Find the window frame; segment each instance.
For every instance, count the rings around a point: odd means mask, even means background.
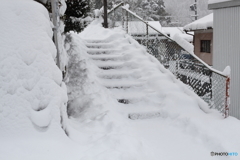
[[[200,52],[209,53],[211,53],[211,40],[200,40]]]

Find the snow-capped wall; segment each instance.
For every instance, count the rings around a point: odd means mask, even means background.
[[[67,98],[65,86],[62,82],[62,76],[61,72],[55,64],[54,59],[56,56],[56,50],[52,38],[52,30],[47,10],[39,3],[32,1],[2,0],[0,7],[0,36],[0,108],[0,119],[1,137],[5,135],[27,133],[32,130],[37,131],[44,131],[56,128],[61,129],[61,113],[63,117],[65,113],[65,103],[67,102]]]

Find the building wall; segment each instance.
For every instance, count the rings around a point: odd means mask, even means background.
[[[213,35],[212,30],[205,30],[201,31],[195,31],[194,34],[194,53],[201,59],[209,65],[213,66],[212,65],[212,57],[213,49],[212,45],[213,41]],[[211,53],[201,52],[200,47],[201,49],[200,44],[201,46],[200,42],[202,40],[211,40]]]
[[[213,40],[214,38],[213,45],[213,67],[219,70],[224,70],[225,67],[229,65],[231,68],[231,84],[230,95],[231,99],[230,110],[230,115],[231,115],[240,119],[240,6],[236,7],[218,9],[214,9],[214,21],[213,25],[214,27]]]

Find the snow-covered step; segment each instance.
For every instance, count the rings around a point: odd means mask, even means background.
[[[112,61],[108,62],[110,61],[101,62],[103,61],[95,61],[96,66],[97,66],[102,69],[107,70],[112,69],[116,69],[123,68],[124,67],[124,63],[122,62],[118,62]]]
[[[117,83],[113,84],[105,84],[104,86],[109,89],[126,89],[140,87],[143,85],[141,84],[126,84],[120,83]]]
[[[156,112],[148,112],[136,113],[132,113],[128,114],[128,118],[133,120],[142,119],[148,119],[157,118],[161,116],[161,113],[158,111],[154,111]]]
[[[87,49],[87,53],[90,54],[94,55],[99,54],[114,54],[119,53],[122,51],[118,49],[98,49],[92,48],[94,49]]]
[[[141,74],[140,74],[136,72],[134,72],[134,69],[124,68],[126,69],[120,69],[122,70],[118,69],[118,70],[116,69],[104,70],[104,72],[99,73],[98,76],[99,78],[106,79],[133,79],[137,80],[141,78],[142,78]],[[107,72],[107,71],[111,71],[112,72]]]
[[[109,70],[118,69],[122,67],[123,66],[117,66],[119,67],[113,66],[100,66],[99,68],[103,70]]]
[[[122,79],[131,78],[132,77],[130,73],[128,73],[120,74],[116,72],[116,74],[104,74],[98,75],[99,78],[106,79]]]
[[[107,48],[111,48],[113,44],[109,43],[86,43],[86,46],[89,48],[103,48],[101,49],[105,48],[103,49]]]
[[[126,67],[124,68],[112,69],[106,70],[102,70],[96,75],[100,78],[105,79],[137,79],[141,78],[141,74],[137,72],[139,72],[139,70],[135,69],[130,69]]]
[[[115,79],[104,79],[104,81],[101,81],[102,85],[108,88],[119,88],[117,89],[130,88],[139,87],[143,85],[144,84],[143,82],[139,82],[127,80],[120,80],[116,81]]]
[[[130,100],[128,99],[117,99],[117,100],[119,103],[128,104],[130,103]]]
[[[140,99],[144,98],[144,97],[146,94],[142,92],[141,91],[141,90],[125,89],[126,90],[116,89],[110,89],[111,92],[114,98],[115,97],[117,99],[132,99],[132,100],[136,99]]]
[[[105,43],[109,43],[110,41],[109,40],[95,39],[84,39],[86,43],[95,43],[96,44],[101,43],[101,44]]]
[[[99,55],[95,54],[94,55],[90,55],[89,57],[94,60],[97,61],[124,61],[124,60],[123,56],[119,55],[107,55],[103,54]]]
[[[141,71],[137,69],[133,69],[125,68],[123,69],[115,71],[117,70],[108,70],[99,72],[98,75],[99,77],[104,76],[110,75],[108,76],[114,75],[112,76],[117,75],[128,75],[133,74],[131,75],[135,74],[133,75],[140,75],[137,73]]]

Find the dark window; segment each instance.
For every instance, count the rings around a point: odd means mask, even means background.
[[[211,53],[211,40],[201,40],[201,47],[200,51],[202,52]]]

